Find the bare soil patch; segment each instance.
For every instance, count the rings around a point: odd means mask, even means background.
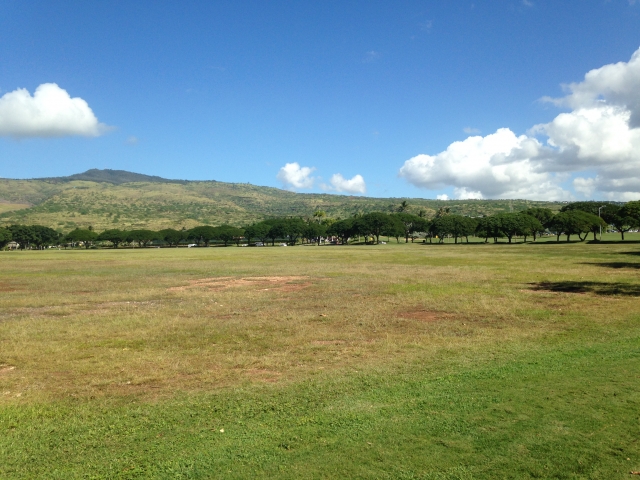
[[[399,313],[397,317],[408,319],[417,320],[425,322],[435,322],[441,320],[451,319],[453,315],[448,313],[436,311],[422,310],[413,310]]]
[[[2,375],[14,370],[15,370],[16,367],[15,366],[3,364],[4,365],[0,365],[0,375]]]
[[[18,290],[15,286],[5,282],[0,282],[0,292],[12,292]]]
[[[276,290],[288,292],[300,290],[311,285],[311,282],[307,281],[309,277],[305,276],[266,276],[264,277],[217,277],[194,280],[190,281],[188,285],[171,287],[167,290],[172,291],[183,291],[195,288],[203,288],[215,290],[238,287],[249,287],[258,290]]]
[[[313,341],[312,344],[315,345],[341,345],[345,343],[345,341],[341,340],[319,340],[317,341]]]

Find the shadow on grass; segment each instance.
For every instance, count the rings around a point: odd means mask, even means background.
[[[638,251],[634,251],[618,252],[619,255],[629,255],[640,256],[640,250]]]
[[[640,296],[640,284],[615,283],[584,281],[560,281],[558,282],[542,282],[529,284],[534,291],[543,291],[563,293],[574,293],[578,294],[591,293],[598,295],[608,296],[613,295],[636,296]]]
[[[603,240],[604,241],[596,240],[589,240],[585,243],[592,244],[612,245],[625,244],[640,244],[640,240]]]
[[[622,269],[626,268],[631,269],[640,269],[640,263],[624,262],[586,262],[581,265],[590,265],[616,269]]]

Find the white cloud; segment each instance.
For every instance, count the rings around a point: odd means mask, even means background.
[[[0,97],[0,136],[8,136],[17,138],[40,137],[86,136],[98,136],[106,132],[110,128],[100,123],[85,100],[78,98],[71,98],[67,92],[54,83],[45,83],[37,87],[32,97],[26,89],[18,89],[7,93]]]
[[[455,188],[454,191],[455,196],[459,199],[483,199],[483,194],[479,191],[471,191],[464,187],[462,188]]]
[[[450,145],[446,150],[435,155],[418,155],[406,161],[398,173],[415,186],[431,189],[453,186],[457,198],[530,198],[555,200],[571,198],[573,194],[561,188],[560,184],[573,174],[578,174],[572,184],[575,192],[589,198],[627,199],[640,197],[640,48],[629,61],[604,66],[588,72],[582,82],[565,85],[566,96],[558,99],[544,98],[560,107],[568,107],[570,111],[557,115],[550,123],[536,125],[525,135],[517,136],[507,127],[486,136],[473,136]]]
[[[465,127],[464,129],[463,127],[463,132],[467,134],[478,134],[482,132],[479,129],[471,127]]]
[[[429,189],[438,189],[449,185],[455,187],[454,193],[459,198],[524,198],[533,199],[542,197],[557,199],[565,198],[569,195],[553,183],[550,175],[545,172],[537,172],[530,158],[538,154],[542,146],[536,139],[523,135],[518,137],[511,130],[504,128],[486,136],[472,136],[463,141],[455,142],[444,151],[434,156],[420,155],[407,160],[400,170],[400,176],[417,186]]]
[[[436,196],[437,200],[445,200],[443,201],[449,200],[449,196],[446,194],[440,194]]]
[[[330,182],[331,186],[330,189],[340,192],[353,193],[358,193],[362,194],[366,193],[366,185],[363,177],[359,174],[350,179],[346,179],[339,173],[332,175]]]
[[[139,143],[139,139],[137,137],[133,136],[129,136],[126,141],[125,143],[129,145],[136,145]]]
[[[285,188],[292,189],[305,189],[310,188],[313,186],[315,179],[311,175],[314,170],[315,172],[315,167],[302,167],[296,162],[284,164],[286,165],[281,168],[277,175],[278,180],[282,182]]]

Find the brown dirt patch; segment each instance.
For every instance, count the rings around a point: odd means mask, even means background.
[[[345,343],[345,341],[339,340],[320,340],[316,341],[313,341],[312,344],[315,345],[341,345]]]
[[[15,370],[16,367],[15,366],[7,365],[0,365],[0,375],[2,375],[14,370]]]
[[[398,314],[398,317],[408,319],[417,320],[425,322],[435,322],[441,320],[451,319],[454,315],[446,313],[437,311],[419,310],[413,310],[404,312]]]
[[[11,292],[19,290],[15,287],[15,286],[5,282],[0,282],[0,292]]]
[[[253,380],[261,381],[263,382],[274,383],[278,381],[282,373],[265,369],[249,369],[244,372]]]
[[[288,292],[300,290],[311,285],[311,282],[305,281],[310,277],[302,276],[267,276],[263,277],[217,277],[194,280],[190,281],[188,285],[171,287],[167,290],[172,291],[182,291],[194,288],[206,288],[211,290],[215,290],[238,287],[248,287],[257,290],[275,290]]]

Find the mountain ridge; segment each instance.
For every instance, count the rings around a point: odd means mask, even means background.
[[[408,202],[410,212],[433,216],[440,207],[446,206],[454,213],[473,216],[479,216],[543,206],[558,211],[563,203],[525,200],[439,200],[403,197],[397,198],[382,198],[321,193],[297,193],[273,187],[260,186],[244,183],[229,183],[212,180],[206,181],[174,180],[119,170],[91,169],[82,173],[68,176],[21,180],[0,178],[0,225],[15,224],[40,224],[65,232],[77,227],[86,228],[90,226],[97,230],[112,228],[134,229],[189,228],[204,224],[214,225],[225,224],[241,226],[275,216],[290,216],[311,217],[316,210],[324,210],[329,217],[344,218],[356,214],[377,211],[389,212],[396,211],[403,200]]]

